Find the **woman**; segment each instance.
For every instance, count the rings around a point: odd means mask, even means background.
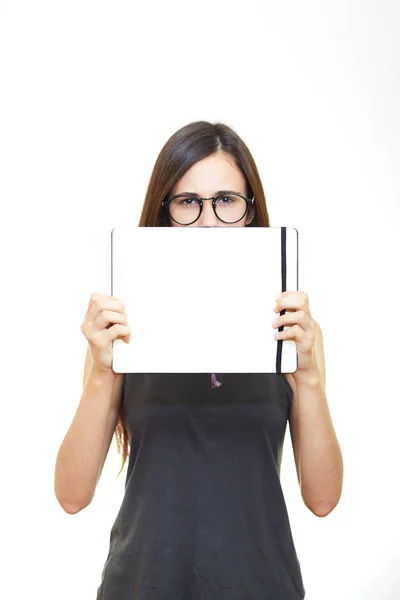
[[[115,374],[112,370],[112,341],[119,337],[130,343],[131,334],[122,303],[117,298],[93,293],[82,328],[89,345],[85,366],[83,394],[73,422],[58,452],[55,483],[56,496],[66,512],[75,513],[91,503],[114,432],[123,457],[121,470],[129,454],[124,500],[111,530],[109,549],[96,600],[300,600],[306,596],[280,481],[280,469],[286,425],[289,420],[298,478],[304,503],[315,515],[326,516],[339,501],[342,483],[342,459],[325,396],[325,369],[321,329],[311,315],[306,293],[286,290],[275,306],[278,321],[272,326],[286,330],[274,336],[278,339],[296,339],[299,369],[291,375],[265,374],[225,374],[218,377],[207,374]],[[157,158],[147,191],[139,226],[212,227],[270,226],[261,180],[252,156],[242,139],[227,125],[201,121],[184,126],[168,140]]]

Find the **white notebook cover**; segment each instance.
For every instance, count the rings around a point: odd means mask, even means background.
[[[130,343],[118,338],[113,343],[113,371],[118,373],[293,373],[298,368],[295,340],[275,340],[274,335],[277,330],[270,322],[280,314],[274,312],[275,297],[284,290],[298,290],[298,231],[291,227],[141,227],[123,226],[111,230],[111,295],[124,300],[131,336]]]

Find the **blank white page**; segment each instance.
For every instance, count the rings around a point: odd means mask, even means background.
[[[113,371],[118,373],[293,373],[298,368],[295,340],[275,340],[274,335],[277,330],[270,322],[280,314],[274,312],[275,297],[284,290],[298,290],[298,231],[291,227],[126,227],[113,228],[111,235],[111,295],[124,300],[131,336],[130,343],[118,338],[113,343]]]

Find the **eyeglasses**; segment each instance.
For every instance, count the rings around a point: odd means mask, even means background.
[[[189,225],[195,222],[200,216],[203,211],[203,200],[212,200],[212,204],[214,212],[218,219],[223,222],[231,224],[239,221],[244,218],[248,210],[249,205],[254,203],[255,197],[249,199],[239,194],[232,194],[221,194],[215,197],[205,198],[201,198],[184,194],[179,194],[161,202],[161,206],[166,208],[171,219],[175,222],[182,225]]]

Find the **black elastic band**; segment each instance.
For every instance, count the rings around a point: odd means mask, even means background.
[[[286,285],[287,287],[286,278],[286,227],[282,227],[281,230],[281,280],[282,292],[286,291]],[[281,374],[282,350],[282,346],[283,340],[277,340],[276,370],[276,374]],[[280,315],[286,314],[284,308],[280,313]],[[284,330],[284,326],[278,328],[279,332]]]

